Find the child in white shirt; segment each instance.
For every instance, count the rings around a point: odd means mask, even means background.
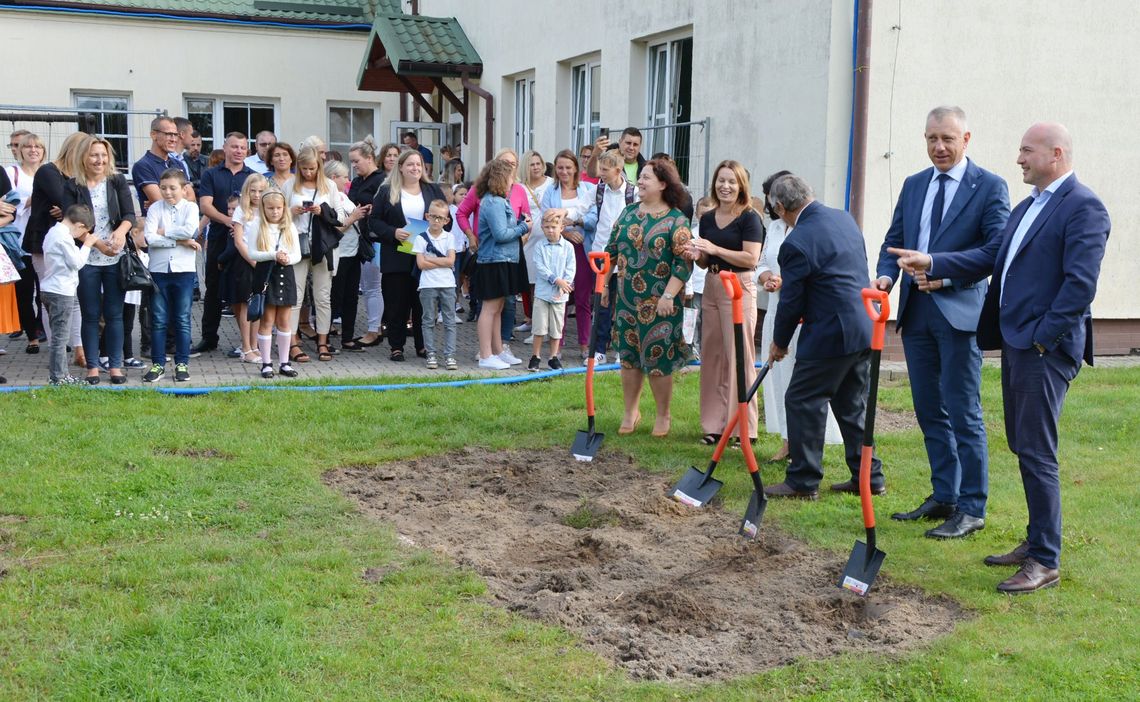
[[[52,332],[49,347],[49,381],[51,385],[79,384],[81,380],[68,374],[66,345],[70,335],[72,315],[76,305],[79,269],[85,265],[91,250],[97,238],[92,232],[95,225],[92,209],[79,203],[68,208],[62,221],[52,227],[46,234],[43,242],[44,272],[40,280],[40,291],[42,300],[48,311],[49,323]],[[76,241],[82,241],[82,247],[76,247]]]
[[[528,371],[535,372],[540,368],[543,338],[550,335],[550,352],[549,367],[554,370],[562,369],[559,353],[565,317],[566,302],[571,291],[576,269],[575,252],[572,244],[562,237],[564,209],[547,209],[542,216],[542,229],[545,239],[534,248],[534,257],[536,273],[534,302],[532,318],[533,354],[528,364]]]
[[[190,317],[193,289],[196,279],[196,254],[202,247],[196,240],[199,215],[199,206],[183,197],[187,179],[182,169],[170,168],[161,174],[158,186],[163,201],[152,204],[147,213],[144,234],[149,250],[149,267],[154,283],[151,317],[152,367],[143,377],[144,382],[158,382],[165,374],[167,328],[172,326],[175,336],[175,382],[186,382],[190,378],[188,367],[191,339]]]
[[[446,369],[457,370],[458,366],[455,359],[456,343],[456,283],[453,268],[456,256],[454,239],[444,228],[451,220],[448,204],[443,200],[433,200],[427,209],[428,231],[415,237],[412,245],[420,272],[419,293],[422,311],[422,325],[424,345],[427,352],[426,368],[432,369],[439,368],[434,340],[436,314],[442,316],[445,333],[444,353]]]

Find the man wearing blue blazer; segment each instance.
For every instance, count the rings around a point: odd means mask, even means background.
[[[784,482],[764,489],[768,496],[816,499],[823,474],[822,461],[828,403],[835,414],[844,442],[846,461],[853,479],[832,489],[858,484],[870,367],[871,323],[861,298],[861,290],[868,285],[868,264],[863,236],[849,213],[815,203],[810,186],[800,177],[786,174],[773,182],[769,195],[775,212],[790,228],[778,255],[782,279],[781,298],[775,313],[773,340],[769,354],[770,363],[784,359],[797,325],[802,321],[793,374],[785,396],[790,460]],[[886,491],[879,459],[872,458],[871,493],[882,494]]]
[[[1058,422],[1067,390],[1083,362],[1093,363],[1090,305],[1093,299],[1110,229],[1110,219],[1102,202],[1072,172],[1072,139],[1060,123],[1033,124],[1022,139],[1017,160],[1022,169],[1024,182],[1033,186],[1031,194],[1014,209],[1001,238],[976,249],[945,254],[893,249],[901,267],[909,272],[927,271],[928,277],[968,277],[991,272],[993,277],[980,317],[977,340],[982,349],[1001,348],[1003,401],[1007,439],[1011,451],[1017,455],[1027,502],[1028,522],[1026,539],[1009,553],[986,557],[986,565],[1019,565],[1018,572],[998,585],[998,591],[1010,593],[1031,592],[1058,584],[1061,546],[1061,512],[1059,466],[1057,460]]]
[[[903,272],[896,321],[903,341],[916,417],[922,430],[931,471],[932,493],[914,511],[892,514],[896,520],[945,519],[942,524],[925,532],[930,538],[959,538],[984,528],[988,485],[988,445],[980,398],[982,354],[974,338],[988,283],[984,277],[927,279],[925,272],[912,276]],[[973,249],[999,238],[1010,214],[1007,184],[998,176],[977,166],[965,156],[970,137],[965,114],[959,107],[935,107],[927,116],[925,131],[928,155],[933,165],[905,180],[881,250],[874,287],[889,292],[900,274],[897,257],[887,251],[893,247],[932,253]]]

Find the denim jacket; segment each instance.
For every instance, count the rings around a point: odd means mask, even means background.
[[[583,216],[583,224],[580,229],[584,239],[584,249],[590,252],[598,217],[598,212],[595,202],[596,185],[581,180],[577,189],[578,203],[583,203],[588,207]],[[540,207],[541,212],[535,217],[536,221],[541,221],[541,213],[548,209],[562,207],[561,185],[557,181],[545,191]]]
[[[478,263],[518,262],[520,247],[517,241],[530,230],[525,221],[516,218],[507,199],[487,192],[480,201],[478,228],[479,235],[477,255]]]

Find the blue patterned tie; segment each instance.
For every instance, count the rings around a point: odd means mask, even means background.
[[[930,219],[930,239],[933,240],[939,230],[942,221],[944,205],[945,185],[950,176],[945,173],[940,173],[937,178],[938,180],[938,187],[933,201]]]

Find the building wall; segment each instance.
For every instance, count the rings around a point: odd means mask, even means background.
[[[871,256],[876,257],[904,177],[930,165],[923,140],[925,114],[938,104],[957,104],[967,112],[972,135],[967,154],[979,164],[1005,178],[1014,204],[1029,194],[1016,161],[1021,136],[1034,121],[1060,121],[1068,127],[1074,139],[1075,173],[1105,201],[1113,226],[1092,312],[1097,319],[1137,319],[1140,315],[1132,286],[1140,245],[1135,233],[1140,222],[1140,203],[1134,195],[1135,148],[1130,141],[1131,121],[1140,111],[1140,93],[1135,88],[1135,77],[1140,71],[1140,53],[1135,49],[1134,30],[1140,23],[1140,4],[1127,0],[1092,3],[1074,3],[1058,0],[992,2],[988,0],[957,0],[953,2],[901,3],[879,3],[874,4],[865,230]],[[1107,344],[1124,352],[1137,345],[1134,339]],[[1125,334],[1126,327],[1103,325],[1115,335]]]
[[[19,71],[10,71],[0,103],[62,107],[71,106],[74,91],[129,93],[132,110],[166,109],[171,115],[185,114],[185,96],[210,96],[222,98],[250,98],[277,105],[278,137],[295,143],[312,134],[328,137],[328,104],[344,103],[380,109],[380,143],[386,140],[389,120],[398,119],[397,95],[357,91],[354,82],[366,45],[367,33],[275,29],[162,20],[79,17],[48,13],[0,11],[0,23],[4,27],[3,55],[22,58]],[[132,156],[136,159],[150,146],[145,118],[132,124]],[[84,54],[79,48],[86,46],[95,49]]]
[[[586,58],[599,57],[602,66],[601,121],[604,127],[617,129],[647,123],[648,46],[667,38],[693,36],[692,120],[712,118],[709,166],[727,157],[742,161],[758,178],[785,167],[806,175],[829,200],[842,202],[845,183],[850,112],[850,2],[835,0],[804,0],[793,14],[778,0],[757,0],[753,2],[672,0],[616,5],[598,0],[581,0],[573,3],[532,0],[500,0],[489,13],[486,4],[459,0],[422,0],[419,11],[428,16],[455,16],[485,63],[481,86],[495,94],[495,148],[514,144],[513,80],[526,74],[535,76],[535,146],[547,159],[570,142],[571,66]],[[473,170],[482,163],[484,138],[484,102],[477,100],[474,109],[465,160]],[[703,152],[703,139],[694,128],[694,153]]]

